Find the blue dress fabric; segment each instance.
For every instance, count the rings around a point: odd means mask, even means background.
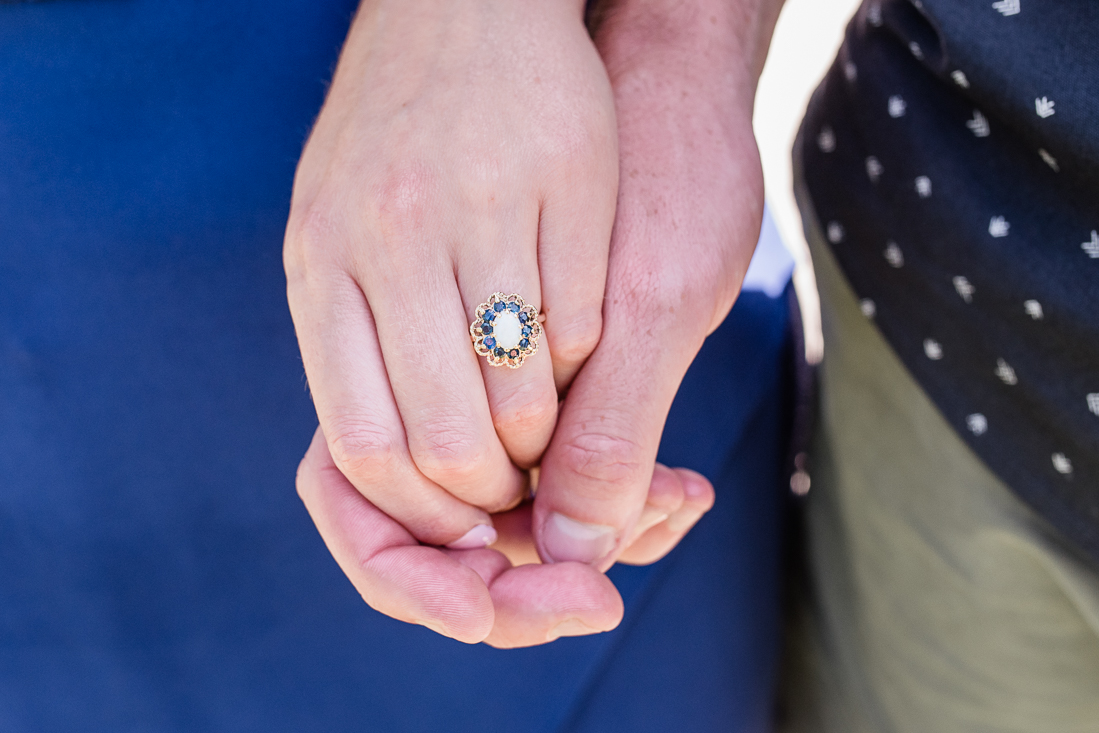
[[[366,607],[329,555],[293,489],[294,471],[316,425],[284,295],[281,244],[296,160],[322,98],[353,10],[353,3],[304,0],[205,2],[173,0],[62,0],[0,5],[0,731],[43,731],[326,731],[754,731],[766,729],[778,636],[778,562],[788,334],[787,299],[745,293],[689,372],[667,423],[660,460],[699,469],[716,482],[718,505],[668,558],[647,568],[617,567],[609,573],[626,600],[626,619],[615,632],[511,652],[461,644],[385,617]]]

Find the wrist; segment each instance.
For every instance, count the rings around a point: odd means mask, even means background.
[[[574,16],[579,24],[583,23],[586,0],[361,0],[356,15],[357,19],[383,14],[429,24],[434,20],[449,22],[472,16],[494,15],[498,21],[508,17],[536,12],[563,13]]]
[[[749,113],[779,11],[784,0],[604,0],[594,8],[591,19],[592,31],[611,78],[615,82],[634,73],[679,79],[679,86],[735,101]]]
[[[614,89],[619,135],[621,178],[616,226],[619,237],[612,245],[612,277],[616,257],[628,263],[623,289],[645,291],[630,281],[631,269],[641,262],[640,272],[660,272],[664,300],[657,298],[655,315],[669,302],[677,309],[688,301],[700,314],[712,308],[713,319],[706,319],[706,333],[718,325],[732,306],[758,237],[763,205],[762,174],[752,126],[752,109],[756,86],[780,0],[621,0],[606,10],[594,35]]]

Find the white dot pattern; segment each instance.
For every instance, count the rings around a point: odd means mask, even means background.
[[[988,422],[986,417],[980,413],[974,413],[967,416],[966,421],[967,428],[975,435],[978,436],[985,434],[988,429]]]
[[[1099,78],[1099,55],[1093,52],[1099,4],[1040,4],[1035,0],[989,0],[974,4],[927,0],[917,13],[914,0],[869,0],[863,7],[833,69],[809,108],[802,148],[806,187],[836,258],[857,295],[859,312],[874,324],[957,431],[1026,501],[1039,508],[1056,503],[1093,518],[1090,550],[1099,561],[1099,337],[1099,170],[1099,95],[1082,94]],[[1036,28],[1060,28],[1058,58],[1019,50]],[[1051,514],[1046,517],[1083,543],[1076,528]],[[978,27],[983,43],[950,49],[947,45],[972,41]]]
[[[956,291],[965,303],[971,303],[975,292],[975,288],[965,276],[955,276],[952,281]]]
[[[890,241],[882,254],[891,267],[896,268],[900,268],[904,266],[904,258],[903,253],[897,243]]]
[[[866,173],[871,182],[877,182],[884,171],[884,168],[876,156],[870,156],[865,159],[865,165]]]

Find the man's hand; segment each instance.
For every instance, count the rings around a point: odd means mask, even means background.
[[[546,561],[579,561],[604,571],[619,558],[637,535],[639,524],[660,530],[664,518],[646,502],[663,425],[677,388],[706,336],[718,326],[732,307],[758,238],[763,208],[762,175],[751,123],[754,92],[780,3],[774,0],[624,0],[607,8],[595,37],[614,88],[619,135],[620,175],[618,203],[611,245],[602,340],[569,389],[551,445],[543,459],[532,523],[540,555]]]

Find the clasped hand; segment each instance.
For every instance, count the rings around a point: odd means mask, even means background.
[[[351,27],[331,88],[298,166],[284,252],[290,305],[320,426],[298,472],[298,490],[331,552],[369,606],[465,642],[517,647],[614,628],[623,616],[621,598],[603,573],[616,561],[650,563],[670,550],[713,503],[713,488],[700,474],[654,464],[662,426],[679,383],[706,334],[719,324],[732,305],[758,233],[761,199],[757,154],[735,93],[728,110],[713,100],[691,103],[664,80],[666,58],[652,66],[626,51],[637,43],[628,31],[615,36],[611,22],[598,51],[582,23],[580,2],[469,0],[445,2],[376,1],[364,4]],[[542,348],[518,370],[493,367],[473,353],[468,329],[478,304],[494,291],[520,294],[545,314]],[[537,495],[528,502],[531,470],[537,467]]]

